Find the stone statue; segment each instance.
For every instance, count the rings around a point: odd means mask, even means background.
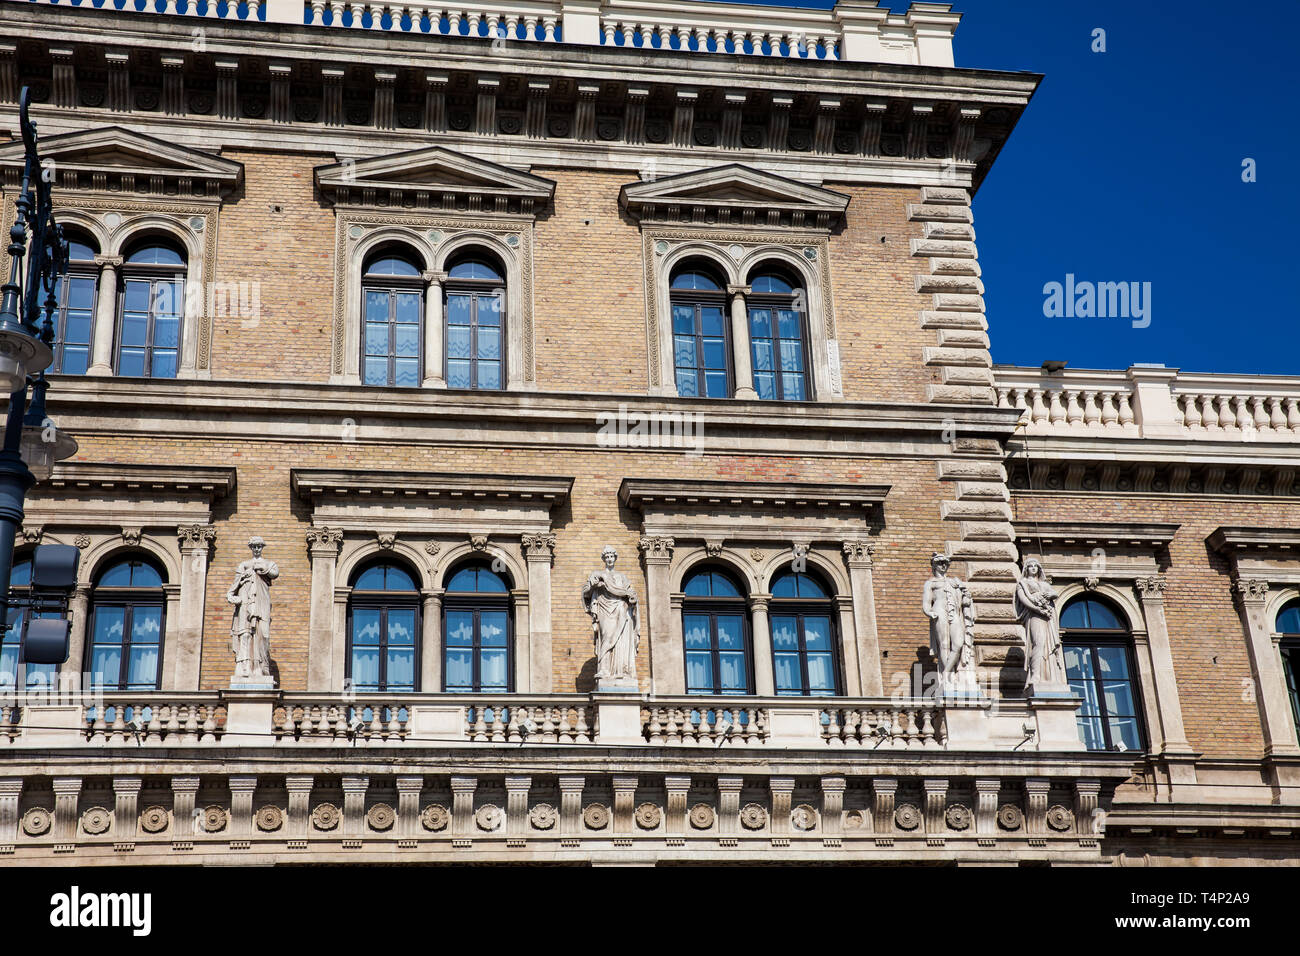
[[[978,693],[974,657],[974,609],[969,589],[963,582],[946,574],[951,562],[947,555],[936,553],[931,557],[932,577],[926,582],[923,594],[923,609],[930,619],[930,647],[938,666],[938,687],[941,694],[959,693],[965,695]]]
[[[1046,689],[1057,692],[1068,691],[1064,665],[1063,653],[1055,605],[1059,595],[1047,581],[1039,560],[1029,558],[1024,561],[1023,571],[1017,584],[1014,599],[1015,612],[1025,628],[1027,639],[1026,664],[1026,693],[1031,696]]]
[[[275,685],[270,670],[269,643],[269,627],[272,609],[269,590],[272,582],[279,574],[278,565],[262,556],[266,542],[259,536],[254,536],[247,542],[253,556],[238,565],[234,582],[227,593],[227,601],[234,606],[231,629],[231,649],[237,659],[232,683]]]
[[[583,607],[591,617],[597,664],[597,689],[637,690],[636,657],[640,639],[638,601],[628,576],[614,569],[618,553],[612,546],[601,551],[604,568],[590,573],[582,592]]]

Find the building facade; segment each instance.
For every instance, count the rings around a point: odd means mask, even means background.
[[[1163,368],[1058,373],[992,366],[970,202],[1041,78],[954,66],[950,5],[915,2],[905,14],[850,0],[829,11],[643,0],[529,0],[462,8],[324,0],[93,5],[0,2],[0,115],[13,136],[19,88],[29,87],[73,261],[61,291],[50,413],[81,447],[30,492],[14,576],[20,594],[36,543],[74,544],[81,552],[69,661],[56,672],[18,663],[18,623],[5,637],[0,714],[0,861],[97,864],[243,861],[647,863],[1067,863],[1297,862],[1300,779],[1293,641],[1300,641],[1300,508],[1295,481],[1300,379],[1186,374]],[[636,690],[602,688],[582,589],[609,547],[637,597]],[[937,693],[923,593],[937,551],[966,584],[978,694]],[[1071,694],[1026,693],[1026,637],[1014,597],[1027,556],[1050,578]],[[236,574],[256,537],[269,593],[270,689],[232,678]],[[6,220],[12,222],[21,144],[0,145]]]

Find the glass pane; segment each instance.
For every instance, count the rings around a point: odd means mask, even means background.
[[[466,359],[449,359],[447,363],[446,381],[449,388],[469,388],[471,384],[470,362]]]
[[[480,679],[483,690],[504,690],[507,686],[507,655],[504,649],[492,649],[480,651]]]
[[[1100,669],[1100,676],[1104,678],[1117,679],[1128,679],[1127,655],[1124,648],[1113,646],[1103,646],[1097,648],[1098,665]]]
[[[379,651],[377,647],[354,647],[351,660],[351,674],[353,682],[355,688],[361,690],[377,690],[379,682]]]
[[[675,363],[678,368],[693,368],[697,367],[695,338],[685,335],[677,335],[674,339],[674,349]]]
[[[119,354],[118,367],[118,374],[127,377],[144,377],[145,354],[142,348],[122,348]]]
[[[419,365],[418,360],[414,358],[399,358],[394,360],[394,385],[401,387],[415,387],[420,384]]]
[[[367,645],[378,645],[381,637],[381,610],[377,608],[354,607],[352,617],[352,642],[354,646]]]
[[[495,266],[484,260],[474,259],[467,259],[454,264],[448,271],[449,278],[453,278],[501,281],[501,274]]]
[[[415,657],[413,649],[390,649],[388,653],[386,682],[389,690],[409,690],[414,688],[414,661]]]
[[[414,645],[416,636],[415,627],[416,612],[414,608],[390,608],[387,617],[387,637],[389,645]]]
[[[1088,750],[1095,751],[1101,751],[1106,749],[1101,720],[1097,718],[1080,716],[1077,720],[1077,724],[1081,738]]]
[[[802,344],[797,341],[781,340],[781,367],[784,372],[801,372],[803,368],[802,355]]]
[[[1094,676],[1090,649],[1085,646],[1067,644],[1063,646],[1067,678],[1072,679],[1088,679]]]
[[[475,566],[461,568],[451,577],[447,585],[447,590],[459,592],[474,592],[478,590],[478,584],[477,580],[478,570]]]
[[[70,346],[63,349],[60,363],[56,371],[66,374],[85,374],[88,367],[89,350],[84,346]]]
[[[160,574],[152,565],[142,561],[130,561],[129,566],[130,584],[134,587],[160,587],[163,582]]]
[[[472,658],[470,650],[459,650],[447,649],[445,656],[445,683],[448,691],[468,691],[472,689]]]
[[[797,596],[798,592],[798,585],[796,575],[792,573],[784,573],[774,580],[772,586],[772,596],[782,598],[792,598]]]
[[[93,648],[90,668],[92,684],[97,686],[118,687],[121,677],[121,656],[122,652],[120,646],[97,646]]]
[[[88,344],[90,340],[90,335],[92,324],[91,314],[89,312],[71,311],[67,313],[64,328],[63,341],[64,345],[75,344]]]
[[[128,664],[127,683],[129,689],[153,689],[157,687],[159,652],[158,646],[147,646],[131,647]]]
[[[367,357],[364,363],[363,383],[369,385],[389,385],[388,374],[388,359],[384,357],[375,358]]]
[[[32,560],[18,560],[13,564],[10,579],[10,587],[29,587],[31,583],[32,569]]]
[[[678,395],[684,397],[698,397],[698,379],[697,374],[693,371],[687,371],[679,370],[676,374],[676,383]]]
[[[831,645],[829,617],[809,616],[804,616],[804,636],[806,648],[810,651],[830,651]]]
[[[367,323],[365,329],[365,353],[370,356],[387,356],[389,348],[389,328],[388,324]]]
[[[384,589],[388,591],[416,591],[416,585],[411,575],[401,568],[393,565],[383,565],[384,579]]]
[[[1300,603],[1292,602],[1285,606],[1278,616],[1275,629],[1278,633],[1295,634],[1300,634]]]
[[[827,597],[826,591],[823,587],[815,578],[810,575],[804,574],[797,574],[797,591],[799,596],[803,598],[812,598],[823,599]]]
[[[131,585],[132,574],[130,561],[119,561],[103,571],[97,581],[97,585],[103,587],[125,587]]]
[[[133,609],[132,618],[132,629],[131,640],[132,644],[160,644],[161,637],[162,607],[153,606],[137,606]]]
[[[507,637],[507,612],[503,610],[485,610],[480,612],[480,643],[484,646],[494,646],[505,647]]]
[[[773,647],[775,651],[797,650],[798,644],[796,618],[792,616],[772,615],[771,624]]]
[[[805,399],[804,384],[804,376],[800,373],[783,373],[782,378],[783,399],[790,401],[800,401]]]
[[[477,367],[478,387],[482,389],[501,389],[500,363],[496,361],[479,361]]]
[[[148,317],[146,313],[140,312],[126,312],[123,317],[121,340],[122,346],[141,347],[147,344],[148,326]]]
[[[180,253],[171,247],[160,244],[150,244],[140,248],[128,257],[127,261],[133,263],[179,265],[184,265],[184,260]]]
[[[762,274],[754,277],[751,284],[754,293],[791,294],[793,289],[790,283],[780,276],[773,274]]]
[[[177,373],[177,354],[175,350],[166,350],[156,349],[153,354],[150,376],[156,378],[175,378]]]
[[[94,613],[94,630],[93,643],[97,645],[104,644],[121,644],[125,633],[125,608],[121,606],[96,606]]]
[[[756,392],[759,399],[764,400],[774,400],[776,397],[776,392],[775,375],[770,372],[763,372],[761,371],[754,374],[754,383]]]
[[[807,666],[809,678],[809,689],[811,694],[835,694],[835,683],[833,669],[833,659],[830,653],[808,653],[807,660]]]
[[[1106,605],[1096,600],[1088,600],[1088,613],[1090,620],[1090,627],[1102,629],[1123,629],[1124,625],[1116,614]]]
[[[95,255],[95,249],[86,243],[73,239],[68,240],[69,253],[68,257],[70,261],[92,261]]]
[[[500,330],[496,328],[485,328],[479,327],[477,337],[478,357],[482,359],[497,359],[501,357],[500,340]]]
[[[798,311],[788,310],[778,310],[778,333],[781,338],[800,340],[802,336],[800,317]]]
[[[748,688],[747,673],[747,667],[745,656],[742,652],[728,651],[719,654],[719,677],[720,689],[724,692],[747,692]]]
[[[449,645],[462,646],[471,645],[473,640],[473,615],[471,611],[453,610],[448,610],[446,614],[445,643]]]
[[[123,308],[125,312],[148,312],[150,307],[151,283],[146,280],[127,279],[124,284],[124,304]]]
[[[356,590],[385,590],[385,566],[381,564],[372,566],[364,570],[358,578],[354,586]]]
[[[486,568],[479,568],[477,575],[477,590],[486,593],[505,593],[509,590],[506,580],[496,573]]]
[[[741,597],[741,591],[728,576],[719,572],[711,572],[709,577],[711,592],[714,597]]]
[[[802,694],[802,682],[798,654],[778,653],[774,655],[774,674],[777,693],[783,695]]]
[[[68,282],[68,286],[66,304],[69,310],[89,310],[92,306],[95,288],[95,279],[86,277],[71,277]]]
[[[482,294],[477,296],[477,318],[479,326],[487,326],[496,327],[500,326],[503,309],[503,296],[499,294]]]
[[[727,376],[725,372],[709,372],[705,374],[706,393],[705,397],[714,398],[726,398],[730,394],[727,385]]]
[[[1099,716],[1102,712],[1097,682],[1091,681],[1076,682],[1070,681],[1071,687],[1075,694],[1081,698],[1083,702],[1078,713],[1088,716]]]
[[[703,343],[703,363],[706,368],[715,369],[726,369],[726,353],[724,343],[719,339],[705,339]]]
[[[403,292],[396,295],[396,321],[401,324],[417,325],[420,320],[422,309],[422,296],[417,293],[409,292]]]
[[[469,325],[471,313],[471,296],[464,294],[449,294],[447,298],[447,323],[455,325]]]
[[[683,614],[683,627],[685,646],[689,649],[702,649],[710,647],[710,624],[708,615],[696,614]]]
[[[1136,714],[1131,685],[1127,681],[1119,682],[1105,681],[1102,686],[1107,713],[1111,716],[1132,716]]]
[[[773,350],[771,341],[755,340],[752,348],[753,366],[756,372],[773,370]]]
[[[447,355],[453,359],[468,359],[471,355],[471,330],[469,326],[452,325],[447,328]]]
[[[177,316],[160,316],[155,318],[154,331],[154,345],[159,348],[172,349],[178,347],[180,323]]]
[[[711,290],[720,290],[720,285],[706,273],[697,271],[685,271],[676,274],[672,279],[670,287],[676,289]]]
[[[708,306],[702,306],[700,310],[702,335],[722,337],[724,333],[724,315],[722,307]]]
[[[717,644],[720,649],[729,650],[743,650],[744,646],[743,633],[743,618],[739,615],[718,615],[716,619],[717,625]]]
[[[710,652],[688,651],[686,656],[688,692],[693,693],[713,693],[712,659]]]
[[[383,275],[415,276],[420,273],[415,264],[403,257],[395,255],[387,255],[370,261],[365,270],[366,274]]]
[[[694,313],[693,305],[674,304],[672,308],[673,322],[673,333],[691,335],[695,334]]]
[[[1142,746],[1136,717],[1116,719],[1110,720],[1110,730],[1113,743],[1121,746],[1123,750],[1134,751],[1140,751]]]
[[[767,309],[749,309],[750,320],[751,338],[766,338],[771,336],[771,312]]]
[[[184,300],[183,295],[184,283],[161,280],[155,283],[153,291],[153,310],[156,314],[177,315],[182,313]]]
[[[1069,602],[1060,614],[1060,626],[1064,628],[1087,628],[1087,621],[1085,601],[1080,600]]]

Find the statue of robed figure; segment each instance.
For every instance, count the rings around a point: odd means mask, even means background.
[[[603,568],[590,574],[582,590],[583,607],[591,618],[597,665],[596,677],[598,689],[637,690],[636,657],[640,641],[638,600],[627,575],[615,569],[617,553],[613,547],[607,547],[602,552]]]
[[[1059,596],[1047,581],[1040,562],[1033,558],[1027,558],[1015,590],[1014,609],[1026,632],[1026,695],[1037,696],[1045,692],[1058,694],[1068,692],[1069,687],[1065,672],[1062,645],[1055,606]]]
[[[231,633],[231,649],[236,661],[232,684],[244,684],[275,685],[270,668],[269,643],[269,627],[271,615],[270,585],[280,572],[274,562],[261,557],[266,543],[260,536],[254,536],[248,542],[253,558],[241,562],[236,569],[235,580],[227,593],[227,600],[233,607]]]

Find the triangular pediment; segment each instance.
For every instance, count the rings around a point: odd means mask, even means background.
[[[842,220],[850,197],[826,189],[738,164],[728,164],[693,172],[625,185],[620,191],[620,203],[633,217],[646,222],[686,222],[700,224],[798,226],[830,230]]]
[[[315,177],[322,194],[336,205],[372,207],[408,207],[448,211],[531,214],[549,202],[556,185],[550,180],[441,147],[429,147],[316,167]]]
[[[188,197],[199,196],[216,198],[236,189],[242,177],[243,164],[214,154],[178,145],[117,126],[111,126],[42,138],[39,145],[42,159],[54,165],[57,189]],[[18,186],[25,159],[23,142],[17,141],[0,146],[0,165],[6,186]]]

